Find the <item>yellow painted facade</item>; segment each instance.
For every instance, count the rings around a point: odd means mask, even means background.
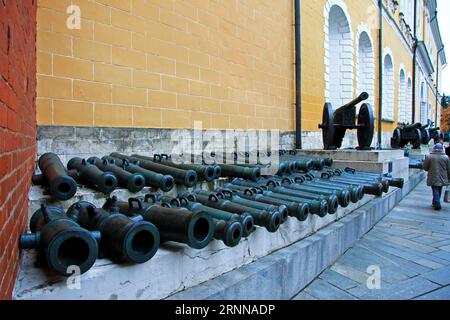
[[[295,131],[295,88],[294,1],[288,0],[38,0],[37,67],[38,71],[37,108],[38,125],[159,128],[192,128],[195,121],[202,121],[204,129],[279,129],[283,131]],[[317,131],[325,101],[324,30],[325,21],[324,9],[331,0],[302,0],[301,4],[302,32],[302,131]],[[335,0],[346,6],[354,39],[353,61],[357,59],[356,35],[362,24],[368,28],[372,42],[375,66],[374,111],[377,116],[378,102],[378,9],[374,0]],[[392,131],[398,120],[399,74],[401,65],[408,76],[412,74],[412,52],[401,38],[401,31],[394,25],[399,22],[398,10],[392,17],[383,19],[383,48],[389,48],[393,55],[395,84],[394,121],[383,123],[383,131]],[[81,30],[69,30],[65,24],[70,16],[66,11],[70,4],[79,5],[81,16]],[[430,101],[433,108],[435,104],[430,93]],[[354,76],[354,89],[358,86]]]
[[[148,0],[39,0],[37,49],[38,53],[38,68],[37,109],[39,125],[186,128],[193,127],[194,121],[202,120],[204,128],[280,128],[293,131],[293,63],[292,15],[293,5],[291,1],[267,1]],[[81,30],[69,30],[66,26],[67,15],[66,8],[72,3],[80,7]]]

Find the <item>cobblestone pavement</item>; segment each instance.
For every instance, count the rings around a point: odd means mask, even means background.
[[[442,211],[434,211],[431,207],[431,189],[423,182],[368,233],[317,278],[296,296],[293,300],[344,300],[353,299],[374,300],[378,299],[397,300],[417,299],[422,300],[450,300],[450,204],[444,203]]]

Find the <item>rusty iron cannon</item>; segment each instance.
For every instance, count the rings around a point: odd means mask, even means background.
[[[401,124],[394,130],[393,135],[391,139],[391,147],[395,149],[404,148],[409,142],[413,147],[413,149],[418,149],[424,140],[423,133],[424,127],[421,123],[417,123],[412,125],[408,124]],[[424,138],[428,139],[427,137]]]
[[[361,105],[358,115],[356,115],[356,106],[369,98],[368,92],[363,92],[356,98],[350,102],[334,111],[331,103],[325,103],[323,110],[323,114],[322,123],[318,125],[322,131],[324,150],[334,150],[341,147],[346,131],[349,130],[357,129],[358,147],[359,150],[370,150],[374,133],[374,117],[372,107],[367,103]]]

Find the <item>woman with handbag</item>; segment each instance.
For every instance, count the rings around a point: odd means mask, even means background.
[[[441,144],[436,144],[430,154],[424,159],[423,166],[424,170],[428,172],[427,185],[432,188],[433,196],[433,206],[435,210],[441,210],[441,203],[442,189],[449,184],[450,178],[450,161],[449,157],[445,153],[444,146]]]

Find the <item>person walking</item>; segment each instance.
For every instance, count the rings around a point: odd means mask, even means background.
[[[435,210],[441,210],[441,203],[442,189],[449,184],[450,178],[450,158],[446,155],[443,144],[436,144],[430,154],[425,159],[423,163],[424,170],[428,172],[427,185],[432,188],[433,198],[433,206]]]
[[[450,145],[446,147],[445,150],[445,154],[450,158]]]

